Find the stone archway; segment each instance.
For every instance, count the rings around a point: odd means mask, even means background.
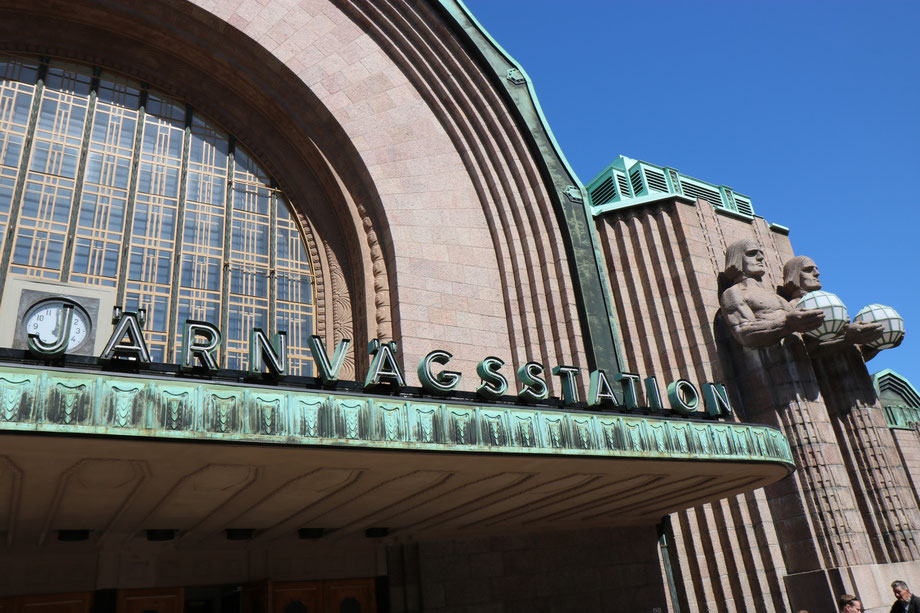
[[[178,0],[77,0],[11,0],[0,5],[0,31],[5,49],[71,58],[111,68],[145,80],[191,103],[240,139],[275,177],[317,239],[309,242],[318,276],[317,323],[328,344],[346,336],[355,340],[356,372],[364,372],[366,342],[372,338],[395,339],[407,370],[431,349],[450,347],[454,368],[471,374],[484,355],[498,355],[514,370],[529,360],[586,367],[587,361],[577,306],[578,292],[566,246],[570,233],[558,209],[557,187],[547,182],[539,152],[489,72],[454,32],[434,4],[397,1],[385,4],[327,1],[290,4],[279,1],[233,3]],[[461,386],[471,390],[476,380],[470,376]]]
[[[392,337],[388,274],[392,258],[387,226],[372,179],[348,137],[322,101],[286,66],[253,39],[204,10],[182,0],[143,2],[108,2],[104,0],[85,0],[70,2],[11,2],[1,7],[4,50],[72,59],[103,66],[146,81],[184,100],[209,115],[246,145],[279,183],[300,215],[317,277],[317,328],[329,345],[343,337],[354,338],[356,347],[363,347],[370,336]],[[366,358],[361,351],[345,367],[353,373]]]

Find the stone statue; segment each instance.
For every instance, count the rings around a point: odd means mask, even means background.
[[[806,339],[806,345],[812,358],[844,350],[858,344],[865,362],[877,355],[878,350],[864,344],[880,338],[883,332],[883,326],[877,323],[859,322],[848,322],[842,335],[837,338],[820,342],[810,338]],[[808,292],[821,290],[820,273],[814,261],[806,256],[795,256],[785,263],[783,271],[783,285],[780,292],[793,306]]]
[[[833,423],[850,477],[857,493],[857,498],[876,558],[879,563],[911,561],[920,546],[920,509],[914,496],[864,362],[877,354],[878,350],[863,344],[879,339],[884,331],[880,323],[849,322],[838,337],[822,341],[806,337],[805,342],[825,405]],[[808,292],[821,290],[820,274],[814,260],[804,256],[796,256],[785,263],[783,271],[784,283],[780,291],[794,304]]]
[[[766,272],[763,251],[753,239],[743,239],[732,244],[727,249],[724,276],[732,285],[725,290],[720,298],[723,314],[733,338],[745,347],[754,348],[773,344],[794,333],[815,329],[823,323],[824,315],[821,310],[797,310],[788,301],[764,286],[762,280]]]
[[[869,537],[853,496],[853,488],[801,334],[819,328],[824,322],[824,311],[797,309],[763,281],[767,270],[763,248],[753,239],[743,239],[727,246],[725,270],[720,276],[720,313],[716,318],[716,333],[732,363],[737,392],[742,401],[739,413],[746,420],[775,425],[783,431],[789,441],[798,470],[795,475],[767,488],[767,496],[789,574],[813,572],[821,569],[869,564],[873,561]]]

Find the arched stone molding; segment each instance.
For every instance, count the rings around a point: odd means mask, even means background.
[[[498,270],[511,359],[515,368],[530,358],[549,364],[562,363],[587,366],[561,225],[537,163],[508,106],[481,67],[464,46],[446,30],[442,18],[429,4],[396,2],[368,3],[336,2],[344,12],[360,23],[401,69],[430,108],[459,153],[487,224]]]
[[[356,3],[212,2],[113,0],[12,0],[0,6],[4,49],[72,58],[108,67],[145,80],[185,100],[212,117],[245,144],[276,179],[316,238],[308,243],[318,269],[322,268],[317,320],[328,343],[346,335],[342,325],[351,317],[357,372],[366,364],[366,341],[376,336],[397,338],[407,368],[437,345],[455,353],[454,367],[470,374],[483,355],[494,352],[515,367],[529,359],[587,367],[562,227],[531,148],[494,84],[446,25],[444,16],[423,2]],[[463,388],[472,389],[476,380],[468,374]]]

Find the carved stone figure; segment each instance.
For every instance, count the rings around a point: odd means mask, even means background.
[[[883,330],[882,324],[862,322],[849,322],[840,337],[822,342],[806,339],[806,343],[809,353],[812,357],[829,354],[858,344],[866,361],[875,356],[879,351],[864,345],[881,337]],[[793,306],[808,292],[821,290],[820,273],[814,261],[806,256],[795,256],[785,263],[783,271],[783,285],[780,293],[786,297]]]
[[[763,250],[753,239],[744,239],[730,245],[727,250],[724,276],[732,285],[719,297],[726,322],[734,339],[745,347],[754,348],[773,344],[794,333],[808,331],[820,326],[825,316],[821,310],[797,310],[786,300],[763,285],[763,277],[766,273]]]
[[[822,395],[833,423],[850,477],[857,493],[857,503],[869,532],[871,543],[878,562],[899,562],[913,559],[920,543],[920,512],[878,399],[864,360],[876,354],[878,350],[862,345],[882,337],[882,324],[851,321],[837,338],[820,342],[806,338],[806,344]],[[812,259],[798,255],[785,263],[783,292],[794,303],[807,293],[823,289],[818,268]]]
[[[755,240],[745,239],[728,245],[720,286],[721,318],[717,316],[717,335],[724,339],[723,347],[731,357],[744,420],[773,424],[782,429],[789,440],[798,469],[794,475],[767,489],[767,494],[788,573],[822,572],[826,569],[871,563],[873,559],[867,532],[853,498],[849,475],[800,333],[818,328],[824,321],[823,311],[798,310],[763,281],[767,271],[763,249]]]

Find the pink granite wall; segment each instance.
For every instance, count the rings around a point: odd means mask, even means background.
[[[451,366],[466,373],[464,389],[472,389],[478,382],[473,375],[476,361],[495,353],[514,367],[531,358],[547,364],[584,364],[584,353],[574,313],[574,296],[558,224],[537,167],[503,101],[464,50],[447,32],[441,18],[423,3],[358,4],[318,1],[295,4],[249,1],[229,3],[200,1],[199,5],[247,35],[291,69],[331,113],[353,143],[379,195],[381,212],[393,250],[393,261],[387,261],[394,338],[400,342],[408,372],[430,349],[447,348],[456,355]]]
[[[909,478],[911,489],[916,499],[920,500],[920,430],[916,427],[910,430],[896,429],[891,430],[898,452],[900,458]]]
[[[427,351],[441,347],[455,354],[451,367],[464,373],[463,390],[476,387],[475,363],[493,353],[508,362],[507,375],[526,360],[587,367],[563,237],[548,189],[523,134],[500,94],[430,4],[410,2],[376,3],[266,0],[153,0],[78,0],[62,10],[54,3],[13,0],[0,27],[4,49],[74,58],[123,71],[169,91],[207,113],[236,136],[269,168],[317,239],[311,250],[322,281],[318,290],[317,321],[328,342],[347,336],[355,340],[354,371],[363,376],[367,339],[397,339],[410,383],[416,384],[414,367]]]
[[[762,218],[747,221],[718,212],[705,201],[693,203],[671,200],[605,214],[596,221],[616,301],[617,315],[629,369],[642,375],[655,374],[664,382],[684,377],[697,382],[716,380],[725,382],[733,391],[740,420],[775,424],[783,429],[791,442],[799,470],[790,477],[769,488],[685,511],[670,518],[676,542],[676,565],[681,605],[691,611],[774,610],[832,601],[832,593],[848,582],[838,577],[853,577],[850,590],[877,591],[874,579],[851,570],[901,562],[915,559],[916,499],[905,483],[901,461],[916,476],[920,442],[915,432],[895,432],[902,458],[895,458],[884,442],[891,437],[878,409],[865,409],[874,421],[867,425],[858,409],[874,402],[872,391],[852,407],[836,397],[863,380],[852,374],[847,386],[829,388],[835,411],[828,411],[807,357],[794,368],[782,358],[774,365],[763,351],[744,361],[715,325],[718,304],[717,275],[723,269],[725,248],[737,239],[753,238],[764,248],[767,268],[764,284],[768,289],[781,284],[783,263],[793,254],[787,235],[772,230]],[[750,384],[751,373],[777,369],[768,387]],[[865,445],[866,453],[854,455],[854,445]],[[787,399],[777,404],[776,395]]]
[[[697,383],[714,380],[729,383],[733,375],[723,368],[712,324],[718,308],[717,276],[724,266],[724,253],[727,245],[742,238],[754,237],[764,247],[768,272],[764,282],[769,286],[781,282],[783,262],[793,255],[787,236],[771,231],[763,219],[757,218],[751,223],[718,213],[706,201],[688,203],[674,200],[608,214],[598,220],[598,229],[616,302],[618,322],[629,369],[643,376],[656,374],[661,384],[683,377]],[[671,519],[676,545],[676,567],[682,610],[701,611],[785,610],[787,601],[782,577],[787,573],[764,490],[760,490],[675,514]]]

